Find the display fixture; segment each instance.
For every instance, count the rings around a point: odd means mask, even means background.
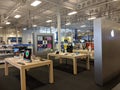
[[[38,35],[37,38],[37,51],[42,51],[44,49],[48,48],[53,49],[53,36],[46,35],[44,36]]]
[[[46,55],[48,52],[53,50],[54,49],[54,45],[53,42],[54,44],[54,39],[53,34],[34,34],[33,39],[34,44],[33,47],[33,53],[36,55],[42,56],[46,56]]]
[[[4,63],[4,58],[13,56],[14,55],[13,52],[13,46],[11,45],[0,45],[0,63]]]

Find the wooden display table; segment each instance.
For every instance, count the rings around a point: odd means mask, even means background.
[[[8,64],[9,64],[19,69],[20,69],[20,73],[21,85],[21,90],[26,90],[26,79],[25,70],[32,68],[43,66],[44,66],[48,65],[49,67],[49,83],[53,83],[54,82],[53,73],[53,62],[50,60],[41,61],[35,60],[37,61],[33,60],[31,61],[33,62],[29,63],[24,60],[17,58],[6,58],[5,61],[5,75],[8,75]],[[22,65],[23,64],[25,65]]]
[[[79,59],[79,60],[84,57],[87,57],[86,66],[87,70],[91,69],[90,68],[89,55],[87,54],[83,54],[69,53],[61,53],[57,54],[53,53],[49,53],[47,57],[49,60],[50,58],[50,56],[57,57],[61,58],[60,59],[60,63],[62,63],[62,58],[66,58],[70,60],[71,58],[73,61],[73,74],[76,75],[77,73],[77,59]]]
[[[76,49],[78,50],[74,49],[73,50],[74,53],[78,52],[82,53],[89,54],[90,58],[90,59],[94,59],[94,50],[90,51],[89,51],[85,49],[86,50]]]

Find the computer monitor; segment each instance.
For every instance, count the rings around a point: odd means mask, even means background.
[[[13,49],[14,55],[15,56],[19,56],[20,51],[19,48],[15,48]]]
[[[24,60],[27,60],[25,61],[31,62],[32,61],[31,58],[31,49],[25,49],[24,54]]]

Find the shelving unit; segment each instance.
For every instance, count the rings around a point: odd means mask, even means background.
[[[0,45],[0,63],[4,63],[4,59],[7,57],[10,57],[14,55],[13,52],[13,46],[9,45]]]

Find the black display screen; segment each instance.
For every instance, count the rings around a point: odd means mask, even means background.
[[[31,49],[25,49],[24,54],[24,60],[26,60],[30,62],[31,62]]]

